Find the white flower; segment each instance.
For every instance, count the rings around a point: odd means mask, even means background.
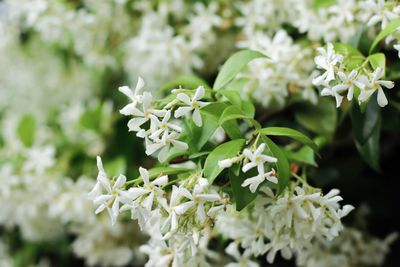
[[[123,190],[124,185],[125,187],[126,177],[123,175],[119,175],[112,187],[104,170],[102,162],[100,157],[97,157],[97,164],[99,172],[97,178],[97,182],[92,190],[89,194],[89,198],[94,201],[92,202],[98,206],[95,212],[97,214],[101,212],[106,209],[110,216],[112,224],[113,225],[115,224],[117,216],[119,215],[120,194]],[[103,190],[105,192],[103,195]]]
[[[149,136],[151,139],[155,139],[159,137],[163,132],[167,134],[168,134],[169,129],[170,129],[179,133],[183,130],[180,126],[173,124],[169,122],[171,116],[171,112],[172,111],[168,110],[161,121],[155,116],[150,114],[150,118],[153,126],[151,130],[151,135]]]
[[[24,170],[30,171],[34,171],[39,174],[41,174],[47,169],[51,167],[55,164],[55,149],[53,146],[47,145],[46,146],[40,147],[33,147],[27,150],[26,153],[26,160],[23,166]]]
[[[166,233],[168,234],[164,236],[164,239],[169,239],[167,238],[171,236],[171,234],[176,232],[178,228],[178,221],[179,215],[175,209],[179,204],[180,198],[181,200],[181,195],[179,194],[179,190],[177,186],[173,185],[171,194],[170,199],[169,205],[168,205],[166,200],[164,197],[160,202],[161,206],[166,210],[168,214],[168,218],[165,221],[163,227],[162,225],[162,229],[166,229],[169,225],[170,226],[169,233]]]
[[[238,263],[230,263],[224,266],[227,267],[257,267],[260,265],[256,262],[250,260],[250,255],[249,250],[246,250],[242,255],[240,252],[238,248],[238,244],[236,242],[232,242],[226,247],[225,252],[229,255],[233,257],[237,262]]]
[[[312,83],[315,85],[320,85],[324,83],[326,83],[326,84],[335,79],[335,72],[334,67],[335,67],[337,63],[339,63],[343,61],[343,56],[340,55],[336,53],[335,52],[334,48],[332,43],[328,43],[326,49],[322,48],[323,47],[317,48],[317,50],[320,54],[319,56],[315,57],[314,61],[317,66],[317,68],[325,70],[325,72],[321,75],[313,79]]]
[[[266,180],[276,184],[278,183],[278,179],[276,177],[276,173],[274,169],[271,171],[263,174],[261,173],[253,177],[245,179],[241,185],[243,187],[249,186],[250,191],[253,193],[255,192],[260,184]]]
[[[179,93],[176,98],[188,106],[183,106],[178,108],[175,112],[175,117],[178,118],[182,116],[187,115],[192,111],[193,111],[193,115],[192,115],[194,123],[199,127],[202,126],[202,120],[200,112],[200,109],[207,105],[209,103],[198,101],[203,98],[205,94],[205,91],[203,86],[199,86],[196,90],[196,91],[192,99],[186,94],[184,93]]]
[[[399,18],[399,14],[397,14],[396,10],[388,10],[385,0],[370,0],[365,3],[366,8],[370,9],[373,13],[374,15],[368,20],[367,24],[368,26],[372,26],[376,24],[381,21],[381,27],[382,29],[386,27],[389,22],[394,19]]]
[[[158,159],[160,162],[164,162],[167,158],[168,154],[171,144],[177,149],[180,150],[184,150],[188,149],[188,145],[185,143],[181,141],[177,140],[179,133],[175,132],[169,133],[166,131],[163,135],[161,139],[153,140],[154,143],[150,143],[146,145],[146,151],[145,151],[147,155],[151,155],[156,152],[159,151],[158,155]]]
[[[165,110],[160,110],[154,109],[152,108],[153,100],[152,94],[148,92],[144,92],[143,96],[142,97],[142,111],[137,108],[132,106],[129,108],[130,110],[129,114],[134,116],[136,117],[130,120],[129,119],[128,125],[129,131],[136,131],[136,132],[141,130],[140,126],[147,122],[149,120],[150,120],[151,115],[155,115],[156,116],[161,117],[165,115],[167,111]]]
[[[390,89],[394,87],[394,82],[392,81],[382,80],[378,80],[384,75],[384,71],[382,68],[378,67],[374,72],[372,75],[372,79],[369,83],[366,89],[362,90],[358,98],[359,102],[364,102],[369,99],[370,96],[377,90],[378,90],[377,101],[379,105],[379,106],[383,107],[387,105],[388,103],[387,99],[383,91],[382,86],[387,88]]]
[[[138,197],[142,196],[140,200],[142,205],[146,210],[151,211],[154,203],[154,198],[160,199],[164,197],[165,193],[160,187],[165,186],[168,182],[168,176],[162,176],[158,178],[151,182],[150,181],[150,175],[148,171],[144,168],[140,167],[139,170],[141,176],[143,180],[143,188],[138,188],[131,193],[135,196],[133,197]]]
[[[176,207],[176,212],[181,215],[185,213],[188,209],[192,207],[196,207],[196,212],[197,218],[201,224],[206,220],[206,214],[204,204],[206,202],[215,202],[221,200],[221,197],[216,193],[203,193],[204,189],[208,186],[208,181],[204,178],[200,178],[198,183],[195,185],[192,194],[186,188],[182,187],[179,188],[179,193],[183,196],[189,199],[190,201],[184,203]]]
[[[246,148],[243,152],[243,154],[246,158],[250,160],[250,162],[244,165],[242,169],[243,172],[246,172],[251,169],[255,167],[257,167],[258,171],[260,174],[264,174],[264,164],[267,162],[272,163],[276,163],[277,159],[274,157],[269,156],[262,154],[265,149],[265,144],[263,143],[261,144],[260,144],[258,148],[253,152]]]
[[[144,82],[142,78],[138,76],[138,80],[134,91],[133,91],[127,86],[125,86],[119,87],[119,91],[121,92],[131,99],[132,103],[128,104],[124,108],[120,110],[120,113],[124,115],[133,115],[134,113],[134,108],[136,108],[137,103],[141,103],[142,99],[142,95],[139,95],[139,94],[141,90],[144,86]]]

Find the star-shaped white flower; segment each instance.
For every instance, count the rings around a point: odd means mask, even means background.
[[[151,135],[149,136],[151,139],[155,139],[159,137],[162,133],[167,132],[167,135],[169,130],[175,131],[179,133],[182,132],[182,127],[181,127],[170,122],[169,121],[171,117],[171,112],[172,111],[168,110],[162,120],[160,121],[156,116],[152,115],[150,117],[152,124]]]
[[[178,150],[184,150],[188,149],[188,145],[184,142],[177,140],[179,133],[176,132],[168,133],[168,131],[165,131],[161,139],[153,140],[153,143],[146,145],[146,149],[145,153],[148,155],[151,155],[156,152],[159,151],[158,155],[158,159],[160,162],[164,162],[167,158],[168,154],[171,144]]]
[[[208,181],[204,178],[200,178],[198,183],[195,185],[192,194],[186,188],[182,187],[179,188],[179,193],[183,196],[190,200],[190,201],[181,204],[175,208],[176,212],[180,215],[184,214],[186,211],[192,207],[196,207],[196,215],[201,224],[206,220],[206,214],[204,206],[204,202],[213,202],[220,201],[221,197],[216,193],[203,193],[204,189],[208,186]]]
[[[151,182],[150,181],[150,175],[148,171],[144,168],[140,167],[139,171],[144,183],[142,188],[137,190],[136,195],[137,193],[138,197],[142,196],[146,196],[143,198],[141,198],[141,204],[146,210],[151,211],[153,206],[154,201],[154,197],[159,199],[165,195],[165,192],[159,187],[165,186],[168,182],[168,176],[162,176],[158,178]]]
[[[278,183],[278,179],[277,179],[275,170],[273,168],[270,172],[264,173],[260,173],[257,175],[253,177],[247,178],[246,181],[245,179],[241,185],[243,187],[247,187],[248,185],[250,190],[253,194],[255,192],[260,184],[266,180],[276,184]]]
[[[128,125],[129,131],[135,131],[137,132],[141,130],[140,126],[147,122],[149,120],[150,120],[151,115],[156,115],[154,116],[162,117],[166,114],[167,110],[160,110],[152,108],[153,100],[151,93],[145,91],[142,97],[142,110],[139,110],[139,109],[135,107],[131,107],[130,114],[136,117],[129,120]]]
[[[99,172],[97,179],[97,183],[89,194],[89,198],[94,201],[93,203],[98,206],[95,212],[97,214],[101,212],[106,209],[110,216],[113,225],[115,224],[117,216],[119,215],[119,206],[121,201],[120,194],[124,192],[122,187],[125,185],[126,179],[125,175],[120,175],[112,186],[104,170],[102,162],[100,157],[97,157],[97,164]]]
[[[263,143],[259,145],[259,147],[253,152],[251,152],[251,150],[246,148],[243,152],[244,155],[250,162],[244,165],[242,169],[243,172],[245,173],[249,170],[255,167],[257,167],[259,174],[263,174],[265,173],[264,168],[264,164],[267,162],[271,163],[275,163],[277,162],[277,158],[269,156],[262,154],[264,152],[266,145]]]
[[[183,106],[178,108],[175,112],[175,117],[178,118],[185,115],[189,115],[193,110],[193,114],[192,117],[194,122],[198,127],[202,126],[202,120],[200,112],[200,109],[207,105],[209,103],[198,101],[203,98],[205,94],[205,90],[203,86],[199,86],[196,90],[196,91],[192,99],[186,94],[184,93],[179,93],[176,98],[188,106]]]
[[[379,79],[384,76],[384,71],[382,68],[378,67],[374,72],[372,76],[372,79],[364,90],[362,90],[358,98],[359,101],[362,102],[368,100],[371,95],[377,90],[378,92],[377,97],[377,101],[379,105],[379,106],[383,107],[387,105],[388,101],[383,91],[383,90],[382,86],[387,88],[390,89],[394,87],[394,83],[393,81],[381,80]]]
[[[127,96],[132,102],[130,103],[120,110],[120,113],[124,115],[133,115],[135,112],[136,104],[141,103],[142,99],[143,96],[139,94],[142,89],[144,86],[144,82],[142,78],[138,76],[138,80],[134,91],[131,90],[128,86],[124,86],[120,87],[119,88],[118,90]]]
[[[317,50],[320,54],[319,56],[315,57],[314,61],[317,66],[317,68],[325,70],[325,72],[321,75],[313,79],[312,83],[315,85],[327,84],[331,81],[335,79],[335,72],[334,68],[336,64],[341,62],[343,61],[343,57],[335,52],[334,48],[332,43],[328,43],[326,49],[322,48],[323,47],[317,48]]]

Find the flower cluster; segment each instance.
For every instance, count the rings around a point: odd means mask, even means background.
[[[222,234],[240,244],[244,251],[244,255],[249,255],[258,256],[267,254],[267,262],[273,263],[276,253],[280,251],[284,258],[290,258],[294,255],[299,257],[312,246],[312,242],[317,239],[321,239],[329,241],[338,236],[343,229],[341,218],[347,215],[354,208],[350,205],[346,205],[341,208],[338,202],[342,200],[337,189],[331,190],[328,194],[324,195],[317,189],[311,187],[305,184],[301,187],[293,184],[281,195],[277,195],[268,187],[262,187],[260,191],[263,197],[257,198],[254,208],[250,214],[241,213],[231,210],[227,214],[223,214],[217,218],[217,228]]]
[[[250,170],[256,167],[258,173],[256,176],[248,178],[243,182],[241,186],[245,187],[249,186],[250,191],[254,193],[256,191],[260,184],[267,180],[277,185],[278,181],[275,171],[272,167],[272,170],[267,172],[265,170],[265,163],[277,163],[277,158],[263,154],[266,147],[265,143],[261,143],[253,152],[248,148],[244,149],[242,155],[233,158],[222,160],[218,163],[220,168],[228,168],[239,161],[243,159],[243,165],[242,170],[245,174]]]
[[[226,205],[227,199],[210,186],[207,179],[201,177],[201,173],[192,174],[178,185],[178,181],[170,181],[167,175],[152,176],[145,168],[139,167],[140,177],[135,180],[127,181],[125,176],[121,175],[115,179],[109,179],[104,170],[101,160],[98,156],[98,167],[99,171],[96,184],[88,195],[97,207],[96,213],[107,210],[113,224],[115,224],[120,213],[126,211],[131,212],[131,218],[137,220],[142,230],[151,236],[148,244],[141,249],[145,251],[159,251],[160,254],[151,254],[149,264],[155,261],[154,266],[163,266],[171,264],[178,266],[184,261],[190,260],[190,255],[197,255],[198,246],[201,251],[201,240],[205,237],[209,227],[213,225],[216,216]],[[172,190],[169,194],[165,189],[172,184]],[[167,255],[163,251],[170,251]],[[134,186],[129,187],[134,182]]]
[[[197,126],[201,126],[202,122],[200,109],[208,103],[199,101],[205,94],[205,90],[203,86],[198,87],[192,97],[185,93],[180,92],[176,95],[176,99],[159,109],[158,109],[151,93],[149,92],[140,93],[144,85],[143,80],[139,77],[136,87],[134,91],[125,86],[118,89],[123,93],[130,98],[132,102],[120,110],[121,114],[129,116],[130,115],[135,116],[128,123],[129,131],[135,131],[137,136],[145,139],[146,149],[146,155],[152,155],[158,151],[158,158],[160,162],[164,162],[167,158],[171,145],[178,150],[185,150],[188,148],[187,144],[179,140],[179,136],[182,131],[182,127],[176,123],[170,121],[173,113],[176,119],[193,112],[192,119]],[[173,107],[179,104],[179,106],[174,112]],[[141,108],[136,107],[141,104]]]
[[[346,69],[344,62],[344,56],[336,53],[332,43],[328,43],[326,48],[318,48],[319,55],[315,57],[315,63],[319,69],[324,71],[321,75],[313,79],[313,84],[317,86],[323,86],[324,88],[321,92],[321,96],[335,96],[337,108],[341,105],[343,98],[343,94],[346,93],[347,100],[351,101],[356,93],[356,88],[360,91],[358,96],[358,100],[360,103],[368,101],[371,96],[377,91],[377,101],[379,106],[383,107],[387,105],[388,101],[383,91],[383,87],[390,89],[394,87],[394,82],[380,79],[384,76],[384,70],[382,67],[378,67],[372,72],[363,66],[368,63],[367,58],[365,62],[358,67],[351,70]]]

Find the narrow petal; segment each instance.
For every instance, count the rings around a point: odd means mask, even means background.
[[[188,95],[183,93],[179,93],[176,98],[187,105],[191,106],[189,105],[191,105],[191,101],[189,96]]]
[[[150,176],[148,170],[142,167],[139,167],[139,172],[143,180],[145,185],[149,185],[150,184],[149,180]]]
[[[128,125],[129,131],[137,131],[141,130],[140,126],[144,124],[144,123],[148,121],[148,119],[146,118],[134,118],[128,121]]]
[[[192,110],[192,108],[187,106],[183,107],[180,107],[176,110],[174,114],[175,118],[178,118],[182,116],[190,114],[190,113]]]
[[[202,120],[200,112],[201,111],[197,108],[196,108],[193,113],[193,116],[192,117],[194,122],[196,126],[201,127],[202,125]]]
[[[378,88],[377,101],[380,107],[383,107],[387,105],[388,103],[388,101],[381,87],[379,90]]]
[[[159,186],[163,186],[167,184],[168,182],[168,176],[164,175],[165,176],[162,176],[154,180],[151,184]]]
[[[205,90],[203,86],[199,86],[196,91],[193,97],[193,100],[199,100],[203,98],[205,94]]]
[[[127,86],[121,86],[123,87],[119,87],[118,90],[125,95],[131,99],[135,98],[134,97],[134,94],[131,89]]]
[[[123,175],[121,173],[114,184],[112,189],[114,190],[119,188],[124,185],[126,181],[126,177]]]

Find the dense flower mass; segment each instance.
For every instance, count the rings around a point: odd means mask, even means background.
[[[0,0],[0,267],[51,266],[86,266],[207,267],[211,266],[250,267],[284,264],[312,267],[338,266],[351,267],[382,266],[393,243],[397,241],[396,228],[399,222],[395,215],[398,185],[393,167],[398,162],[400,97],[398,87],[400,76],[400,6],[397,0],[240,0],[236,1],[132,0]],[[400,265],[396,257],[388,257],[390,267]],[[364,207],[370,207],[372,219],[367,221]]]

